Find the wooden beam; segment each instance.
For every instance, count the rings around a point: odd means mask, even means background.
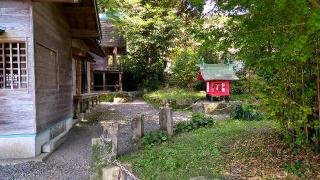
[[[80,96],[82,92],[81,91],[81,62],[80,60],[76,60],[76,95],[79,96]]]
[[[99,32],[98,30],[94,30],[80,29],[72,29],[71,32],[73,38],[89,38],[93,37],[94,38],[98,38],[99,36]]]
[[[61,3],[79,3],[83,0],[31,0],[34,2],[46,2]]]

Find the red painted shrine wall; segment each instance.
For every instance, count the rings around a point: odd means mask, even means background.
[[[206,91],[207,95],[214,96],[229,96],[230,94],[230,82],[227,80],[213,80],[211,81],[206,81]]]

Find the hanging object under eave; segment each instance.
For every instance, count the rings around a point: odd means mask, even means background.
[[[1,33],[5,32],[6,28],[2,26],[0,26],[0,33]]]

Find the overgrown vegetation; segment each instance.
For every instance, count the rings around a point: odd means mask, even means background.
[[[211,117],[204,115],[206,114],[200,113],[194,113],[192,116],[191,121],[186,121],[178,122],[178,123],[174,125],[174,133],[177,134],[184,132],[189,132],[189,131],[203,127],[205,127],[212,126],[214,123],[214,119]]]
[[[169,138],[169,137],[166,131],[156,131],[154,132],[150,132],[145,134],[142,139],[141,142],[141,143],[143,147],[147,147],[149,148],[154,146],[155,145],[163,143],[161,142],[166,142]]]
[[[90,175],[91,173],[90,179],[95,180],[100,180],[102,175],[102,168],[104,168],[107,164],[106,158],[108,154],[106,153],[110,152],[110,146],[105,146],[102,142],[101,144],[99,139],[95,139],[96,141],[92,146],[92,153],[90,167]]]
[[[160,107],[160,105],[164,105],[162,103],[166,102],[170,103],[170,107],[178,109],[180,108],[184,108],[192,105],[193,102],[200,100],[205,98],[205,92],[201,91],[188,91],[184,89],[174,88],[170,88],[166,89],[163,89],[155,91],[148,93],[143,96],[144,100],[145,100],[150,103],[156,107]]]
[[[285,178],[292,179],[300,177],[309,178],[316,178],[320,169],[319,161],[320,157],[310,152],[295,153],[281,142],[277,140],[277,136],[273,129],[274,125],[273,121],[246,121],[231,120],[227,121],[219,121],[213,126],[206,128],[202,128],[176,136],[169,142],[165,142],[151,148],[144,149],[136,154],[120,157],[120,160],[131,163],[134,171],[141,179],[188,179],[194,177],[203,176],[208,179],[212,179],[237,178],[241,179],[252,178],[268,179]],[[299,159],[303,165],[294,165]]]
[[[193,113],[191,121],[186,121],[178,122],[178,123],[174,125],[173,130],[174,128],[174,135],[177,135],[184,132],[188,132],[192,130],[204,127],[212,126],[214,123],[214,121],[212,117],[208,117],[201,113]],[[169,140],[169,137],[166,131],[156,131],[154,132],[146,133],[142,139],[141,143],[143,147],[145,147],[149,148],[167,141]]]
[[[241,48],[237,58],[243,59],[247,67],[254,76],[256,80],[253,84],[258,92],[263,95],[262,101],[266,106],[267,113],[271,119],[278,121],[281,125],[281,132],[287,142],[298,147],[308,148],[311,144],[316,151],[320,152],[320,63],[319,59],[320,55],[319,51],[320,45],[319,41],[320,29],[320,2],[313,0],[303,0],[291,1],[283,0],[279,1],[261,0],[246,1],[231,0],[227,1],[218,1],[217,8],[221,14],[226,13],[231,13],[234,15],[229,17],[226,25],[216,31],[211,37],[216,37],[214,41],[220,40],[222,46],[227,47],[234,47]],[[214,36],[220,32],[221,36]]]
[[[259,112],[258,106],[253,104],[241,103],[243,104],[238,105],[231,114],[231,117],[234,119],[253,120],[261,120],[262,116],[261,109]]]
[[[191,30],[195,21],[196,23],[200,17],[203,6],[205,1],[199,0],[186,1],[174,0],[151,1],[139,0],[100,0],[100,12],[106,13],[111,21],[119,28],[120,32],[125,38],[127,42],[127,55],[122,58],[124,70],[124,84],[128,83],[132,85],[131,88],[154,90],[161,86],[164,82],[164,72],[165,66],[168,60],[172,55],[177,47],[187,47],[193,34]]]

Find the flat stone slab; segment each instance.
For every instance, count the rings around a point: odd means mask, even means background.
[[[225,101],[217,102],[201,101],[196,103],[195,102],[192,106],[193,113],[194,112],[204,113],[210,115],[218,115],[225,114],[230,115],[230,114],[234,109],[237,106],[241,104],[241,102],[240,101],[236,101],[224,102]]]

